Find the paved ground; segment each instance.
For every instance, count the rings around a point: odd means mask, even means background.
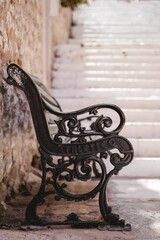
[[[84,239],[91,240],[112,240],[110,239],[119,240],[127,239],[130,240],[159,240],[160,238],[160,179],[125,179],[114,177],[110,184],[108,197],[110,205],[112,206],[114,212],[120,214],[121,218],[126,219],[126,223],[132,224],[132,232],[116,231],[100,231],[96,229],[79,229],[61,228],[55,227],[47,229],[41,228],[29,230],[28,231],[11,229],[5,230],[0,230],[0,240],[13,240],[22,239],[29,240],[33,239],[46,240],[70,240],[75,239],[80,240]],[[67,203],[61,202],[59,208],[55,202],[41,207],[41,214],[46,212],[48,216],[56,218],[58,212],[58,218],[64,217],[68,207],[71,207],[70,211],[75,211],[88,218],[88,217],[99,218],[100,214],[97,208],[96,199],[84,203],[80,203],[77,208],[76,203]],[[20,197],[20,196],[8,206],[8,213],[4,219],[12,223],[23,221],[24,211],[26,204],[30,197]],[[9,224],[7,228],[10,228]]]

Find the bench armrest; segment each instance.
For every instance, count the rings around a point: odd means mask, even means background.
[[[91,136],[95,135],[104,136],[110,136],[111,134],[115,134],[117,135],[122,129],[125,123],[125,117],[123,112],[120,108],[115,105],[109,104],[101,104],[92,106],[75,111],[70,112],[66,113],[62,112],[57,112],[49,107],[49,105],[44,103],[45,107],[48,112],[54,115],[58,116],[59,120],[55,121],[58,127],[58,132],[55,136],[80,137]]]

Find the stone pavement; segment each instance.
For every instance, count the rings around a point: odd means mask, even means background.
[[[160,179],[126,179],[115,177],[110,184],[108,197],[110,206],[112,206],[114,212],[120,214],[122,219],[126,219],[126,223],[130,223],[132,226],[132,231],[128,232],[120,231],[100,231],[96,229],[74,229],[62,227],[57,227],[55,226],[47,229],[41,227],[30,230],[20,230],[10,229],[9,224],[8,226],[8,230],[0,230],[0,240],[41,240],[80,240],[84,239],[89,240],[140,240],[159,240],[160,238]],[[99,218],[99,212],[96,206],[96,200],[92,200],[87,202],[78,203],[78,208],[74,202],[60,203],[60,207],[58,207],[57,202],[54,201],[47,205],[42,206],[39,214],[47,214],[47,216],[54,218],[58,217],[58,219],[64,216],[68,209],[71,207],[70,211],[75,211],[80,213],[86,217]],[[2,219],[0,223],[5,220],[8,224],[19,223],[19,221],[23,221],[24,211],[26,204],[29,200],[30,197],[19,196],[8,205],[8,211],[7,216]]]

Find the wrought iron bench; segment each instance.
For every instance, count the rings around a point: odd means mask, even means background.
[[[133,157],[133,148],[129,141],[124,137],[118,135],[125,123],[125,118],[121,109],[114,105],[109,104],[95,105],[76,111],[66,113],[62,112],[61,108],[57,101],[53,98],[43,84],[35,77],[28,74],[15,64],[10,64],[7,69],[8,74],[7,83],[19,88],[25,93],[29,104],[36,134],[39,145],[39,151],[41,155],[42,176],[41,185],[38,192],[27,206],[25,220],[25,224],[34,225],[68,225],[82,227],[87,226],[110,229],[131,230],[130,224],[125,224],[125,220],[120,220],[118,215],[114,214],[108,205],[106,188],[111,177],[117,174],[121,169],[132,161]],[[65,221],[47,221],[40,219],[37,213],[37,208],[39,204],[43,202],[46,197],[50,195],[57,201],[64,199],[68,201],[85,201],[94,198],[99,193],[99,209],[102,216],[102,220],[82,220],[74,213],[69,214]],[[87,182],[96,179],[96,186],[86,192],[81,192],[81,183],[85,181],[85,185],[87,188]],[[73,182],[77,185],[76,189],[79,190],[74,194],[68,187]],[[108,171],[107,163],[113,167]]]

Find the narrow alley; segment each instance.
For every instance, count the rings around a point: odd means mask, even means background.
[[[132,231],[100,231],[96,229],[73,229],[64,227],[34,227],[30,230],[23,228],[20,230],[10,229],[0,230],[0,240],[18,239],[29,240],[80,240],[84,239],[89,240],[160,240],[160,155],[159,151],[160,141],[160,0],[90,0],[88,5],[81,5],[73,13],[72,25],[69,39],[67,43],[58,45],[56,49],[56,56],[52,71],[52,87],[51,92],[60,103],[64,112],[66,112],[101,103],[106,103],[115,104],[122,108],[126,117],[126,124],[121,134],[128,138],[133,145],[135,153],[135,157],[130,165],[124,168],[117,177],[115,175],[109,184],[109,204],[112,208],[114,213],[119,214],[121,219],[123,219],[132,226]],[[58,214],[58,218],[64,215],[69,207],[89,216],[100,217],[93,198],[93,202],[81,202],[80,205],[70,205],[78,203],[70,202],[61,202],[59,205],[52,201],[50,205],[45,205],[41,211],[45,214],[54,215]],[[24,209],[28,197],[27,195],[25,201],[20,196],[10,205],[16,209],[11,211],[11,217],[16,221],[21,221],[24,213]]]

